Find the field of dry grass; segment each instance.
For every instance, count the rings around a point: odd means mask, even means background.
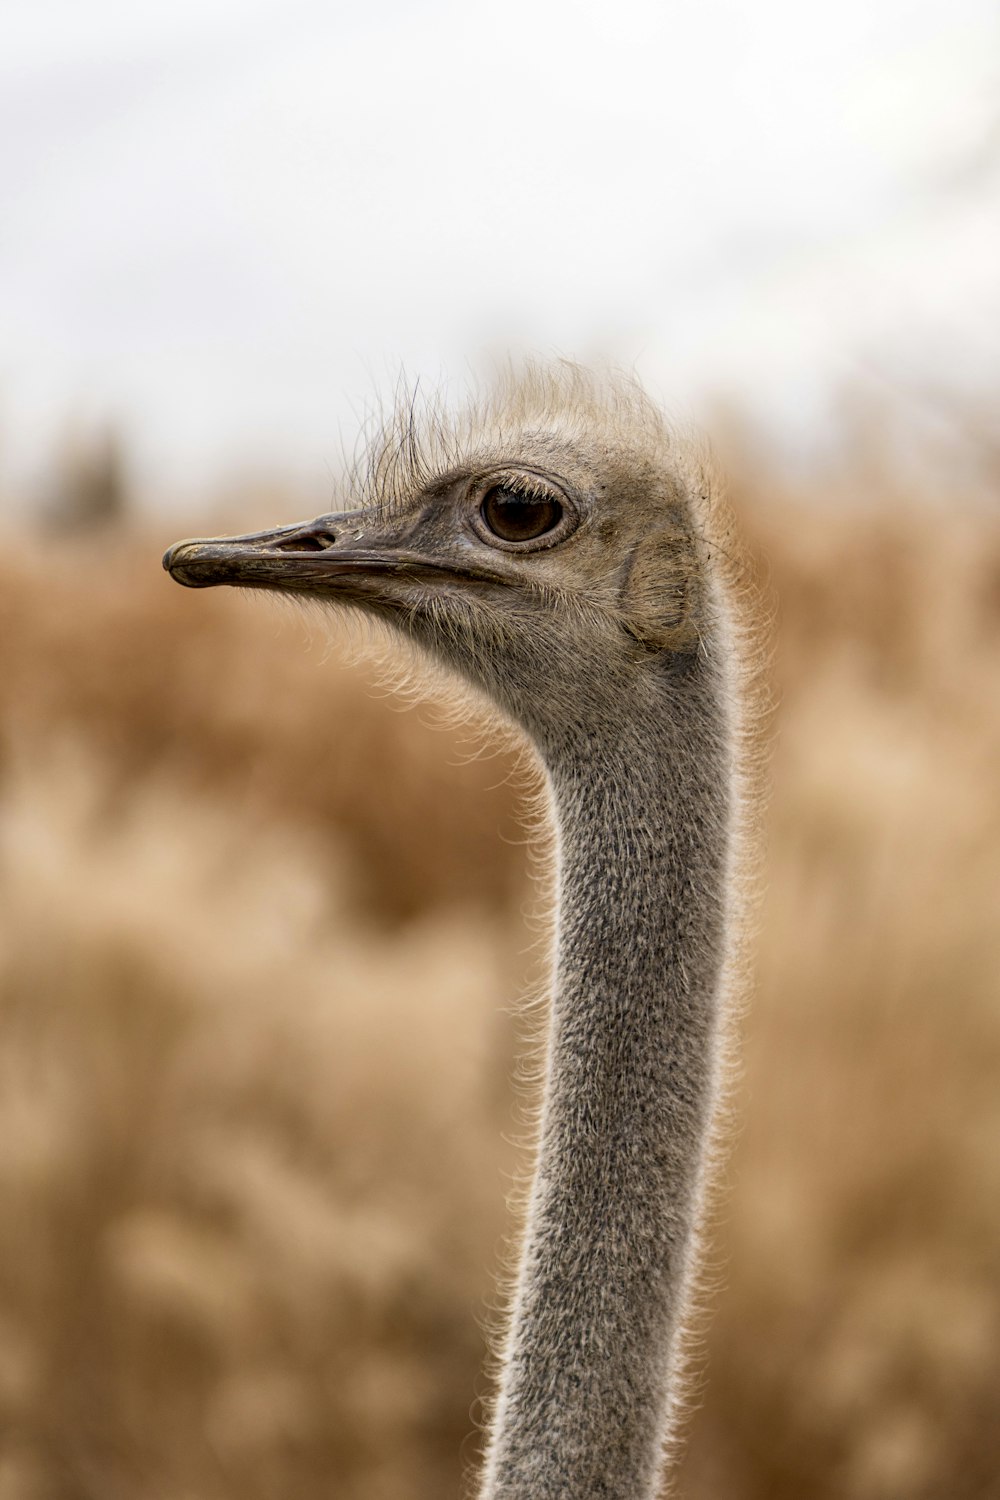
[[[347,666],[326,625],[261,599],[181,592],[158,569],[163,534],[105,539],[6,535],[0,566],[0,1500],[436,1500],[455,1495],[476,1452],[475,1405],[517,1130],[511,1083],[518,1047],[514,998],[539,967],[517,810],[520,769],[505,755],[470,757],[468,739],[388,700],[369,666]],[[736,493],[746,530],[769,570],[780,611],[766,878],[727,1196],[714,1233],[712,1319],[679,1489],[690,1500],[971,1500],[1000,1495],[1000,797],[1000,523],[997,511],[957,493],[909,498],[905,482],[866,467],[775,493],[746,476]]]

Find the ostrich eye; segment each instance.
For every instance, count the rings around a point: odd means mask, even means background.
[[[532,540],[550,531],[561,519],[563,510],[558,500],[546,495],[535,495],[510,487],[498,485],[487,491],[481,506],[481,515],[488,529],[499,538],[511,542]]]

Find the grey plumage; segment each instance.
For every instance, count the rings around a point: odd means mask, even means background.
[[[675,1414],[680,1336],[690,1288],[718,1088],[723,1013],[739,925],[734,914],[744,793],[737,554],[711,471],[695,449],[675,438],[632,382],[595,379],[566,366],[513,379],[455,422],[405,403],[381,430],[357,476],[359,509],[252,537],[177,544],[164,561],[176,578],[195,587],[222,582],[286,589],[356,607],[389,623],[474,687],[529,737],[545,769],[555,824],[557,903],[553,995],[536,1167],[481,1486],[481,1500],[651,1500]]]

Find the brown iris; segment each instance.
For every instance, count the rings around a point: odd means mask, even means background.
[[[487,491],[481,505],[481,515],[488,529],[500,539],[510,542],[528,541],[540,537],[555,527],[562,517],[562,507],[558,501],[549,495],[532,494],[509,486],[497,485]]]

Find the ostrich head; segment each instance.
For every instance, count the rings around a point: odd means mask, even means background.
[[[637,388],[622,382],[604,385],[571,369],[508,381],[490,399],[449,426],[434,411],[418,424],[408,403],[381,433],[355,489],[355,507],[301,524],[241,536],[183,541],[168,550],[163,564],[177,581],[192,588],[224,584],[284,591],[353,607],[392,625],[489,697],[542,746],[570,723],[613,722],[615,702],[642,700],[651,677],[695,652],[707,603],[698,511],[705,497],[699,475]]]

